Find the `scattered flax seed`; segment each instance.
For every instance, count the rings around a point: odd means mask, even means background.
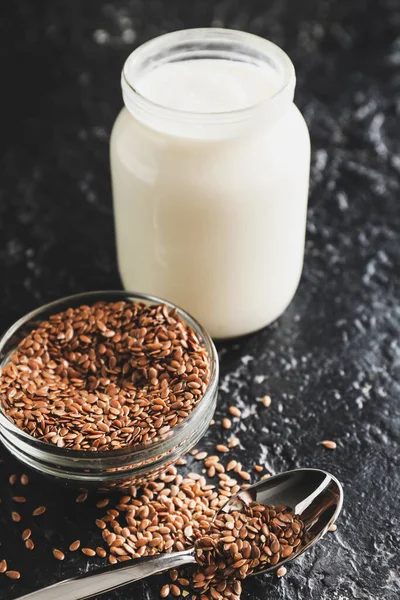
[[[100,500],[96,503],[97,508],[102,508],[106,507],[109,503],[110,502],[109,498],[104,498]]]
[[[263,475],[260,480],[265,480],[271,477],[271,475],[267,473]]]
[[[181,591],[179,587],[177,585],[173,584],[170,587],[170,591],[173,596],[177,596],[176,597],[181,595]]]
[[[259,465],[255,465],[254,468],[256,472],[262,472],[263,470],[263,466]]]
[[[329,526],[328,531],[333,532],[335,532],[337,529],[337,525],[335,524],[333,524]]]
[[[167,584],[161,588],[160,595],[162,598],[166,598],[170,593],[170,586]]]
[[[85,554],[87,556],[92,557],[96,555],[96,553],[93,549],[89,548],[82,548],[81,550],[83,554]]]
[[[103,520],[99,519],[96,519],[96,525],[99,529],[104,530],[106,528],[106,524]]]
[[[285,576],[287,573],[287,568],[285,566],[280,566],[276,572],[277,577],[280,577],[278,578]]]
[[[15,522],[20,522],[21,520],[21,516],[18,512],[14,511],[11,514],[12,520]]]
[[[236,460],[231,460],[228,464],[226,468],[226,471],[230,471],[234,469],[237,465],[238,464]]]
[[[107,554],[106,550],[104,548],[100,547],[96,547],[96,554],[101,558],[105,558]]]
[[[229,448],[233,448],[239,445],[240,441],[237,437],[233,436],[229,441],[228,444]]]
[[[18,476],[15,474],[11,474],[9,478],[9,482],[11,485],[15,485],[16,484],[18,480]]]
[[[335,450],[337,447],[337,446],[336,442],[329,440],[325,440],[319,443],[324,446],[326,448],[331,450]]]
[[[118,562],[116,556],[110,554],[108,558],[110,564],[116,564]]]
[[[225,445],[223,444],[219,444],[216,446],[216,450],[220,452],[225,453],[229,452],[230,449]]]
[[[7,570],[7,563],[4,559],[0,561],[0,573],[5,573]]]
[[[201,461],[199,460],[204,460],[207,456],[208,453],[203,451],[196,454],[195,459]]]
[[[244,471],[241,471],[238,473],[241,478],[246,481],[249,481],[251,477],[250,478],[250,474]]]
[[[32,512],[32,516],[37,517],[35,516],[39,516],[45,513],[46,511],[46,507],[44,506],[39,506]]]
[[[261,401],[264,407],[270,407],[272,402],[272,401],[270,397],[271,396],[265,395],[261,398]]]
[[[20,576],[21,578],[20,572],[12,570],[8,571],[5,572],[5,573],[8,578],[15,580],[20,579]]]
[[[230,406],[228,410],[229,412],[232,416],[240,418],[241,414],[241,413],[240,409],[234,406]]]
[[[230,429],[232,427],[232,423],[230,419],[228,418],[223,418],[222,421],[222,427],[225,429]]]
[[[88,494],[86,492],[78,495],[76,499],[76,503],[82,503],[86,501],[88,497]]]
[[[33,550],[35,546],[33,540],[29,538],[25,542],[25,547],[29,550]]]
[[[80,540],[76,540],[70,544],[69,549],[72,553],[73,552],[79,549],[81,543]]]
[[[15,496],[12,498],[14,502],[19,503],[24,503],[26,502],[26,498],[23,496]]]
[[[27,475],[26,474],[22,474],[20,478],[20,483],[25,486],[26,485],[28,485],[29,481],[29,479]]]
[[[22,540],[25,541],[31,537],[31,529],[28,528],[24,530],[22,534]]]
[[[177,580],[179,575],[177,570],[176,569],[172,569],[169,574],[172,581],[176,581]]]
[[[53,555],[57,560],[62,561],[65,559],[65,556],[63,552],[58,549],[53,549]]]

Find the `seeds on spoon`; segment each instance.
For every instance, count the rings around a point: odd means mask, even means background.
[[[301,547],[304,525],[300,518],[285,507],[266,506],[252,501],[248,506],[243,505],[242,509],[218,514],[215,520],[211,523],[206,535],[196,541],[196,561],[200,564],[192,578],[196,593],[201,595],[202,600],[210,599],[215,600],[230,597],[230,593],[226,594],[226,590],[253,573],[273,566],[292,554],[295,547],[297,552]],[[283,565],[277,572],[278,576],[282,576],[287,572]],[[226,531],[230,532],[227,536]]]

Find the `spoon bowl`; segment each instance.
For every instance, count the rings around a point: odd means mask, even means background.
[[[219,514],[239,510],[254,501],[266,505],[286,505],[291,511],[300,516],[305,526],[302,546],[300,550],[281,560],[276,565],[257,571],[251,574],[271,574],[283,565],[293,560],[313,546],[327,531],[329,527],[337,518],[342,508],[343,494],[341,485],[337,479],[326,471],[315,469],[297,469],[268,478],[241,491],[227,501],[214,518]],[[92,573],[88,573],[53,585],[21,597],[20,600],[85,600],[169,569],[177,568],[196,562],[194,547],[180,552],[165,553],[105,567]]]
[[[343,493],[342,486],[336,478],[325,470],[311,469],[297,469],[280,474],[261,481],[239,492],[226,503],[217,514],[222,512],[226,513],[242,509],[243,505],[249,505],[252,501],[264,505],[285,505],[294,513],[300,516],[305,526],[304,543],[299,550],[292,553],[289,557],[281,560],[274,566],[256,571],[251,574],[274,573],[280,567],[298,557],[316,543],[327,531],[329,527],[337,518],[341,510],[343,502]]]

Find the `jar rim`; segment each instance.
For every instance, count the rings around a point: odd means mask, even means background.
[[[125,104],[130,112],[151,113],[164,120],[199,124],[213,124],[236,123],[253,118],[255,112],[264,109],[270,105],[293,100],[295,81],[295,70],[290,58],[279,46],[268,40],[247,32],[229,29],[209,27],[179,30],[161,35],[146,42],[134,50],[125,61],[121,76],[121,85]],[[202,57],[207,58],[207,53],[218,52],[223,53],[217,58],[226,58],[251,64],[272,63],[281,70],[281,85],[274,94],[246,107],[227,111],[210,112],[186,111],[165,106],[145,97],[135,88],[134,79],[146,64],[156,60],[165,62],[168,51],[175,49],[176,61],[182,60],[185,54],[187,60],[190,53],[196,52],[195,45],[202,48]],[[254,52],[252,60],[242,60],[246,57],[250,59],[250,54],[246,55],[245,51]],[[239,49],[233,50],[234,45],[238,45]]]
[[[171,302],[152,295],[120,290],[111,291],[105,290],[80,293],[64,297],[41,306],[23,316],[7,329],[0,339],[0,377],[2,364],[9,353],[3,355],[5,345],[16,335],[18,331],[32,320],[41,316],[53,314],[53,310],[61,310],[70,306],[105,300],[110,302],[124,299],[152,304],[165,304],[171,309],[176,309],[178,314],[194,331],[204,343],[209,356],[210,366],[209,381],[204,394],[191,413],[162,437],[154,439],[147,443],[138,445],[132,445],[125,448],[97,451],[75,450],[68,448],[61,448],[38,439],[19,428],[6,416],[0,402],[0,429],[4,428],[40,452],[68,460],[80,460],[85,459],[92,463],[113,459],[135,458],[134,460],[148,460],[168,450],[171,445],[176,445],[176,438],[185,431],[187,425],[191,423],[211,401],[215,395],[218,383],[219,369],[218,355],[214,344],[210,336],[200,323],[185,311]]]

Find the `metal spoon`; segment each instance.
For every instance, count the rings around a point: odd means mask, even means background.
[[[335,477],[325,471],[316,469],[295,469],[269,478],[249,487],[232,497],[219,512],[232,512],[253,501],[268,505],[284,504],[301,517],[305,525],[306,543],[299,551],[282,560],[272,567],[254,573],[273,573],[281,566],[291,561],[314,545],[326,532],[328,528],[336,519],[342,509],[343,493],[341,485]],[[194,547],[181,552],[165,553],[108,566],[97,571],[66,580],[21,597],[20,600],[85,600],[169,569],[176,568],[196,562]]]

